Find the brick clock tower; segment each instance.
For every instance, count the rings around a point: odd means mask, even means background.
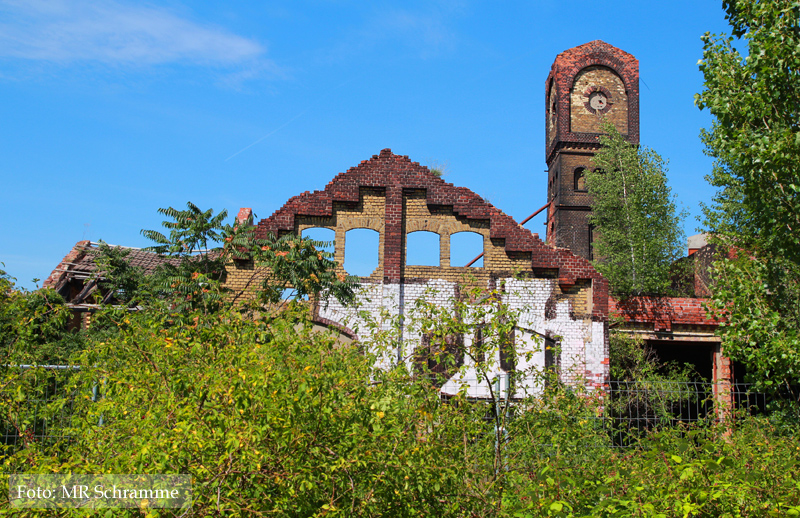
[[[590,203],[583,172],[594,167],[592,159],[599,148],[600,127],[603,119],[612,123],[623,136],[636,145],[639,141],[639,73],[638,60],[633,56],[600,40],[596,40],[563,52],[556,57],[546,82],[546,159],[548,167],[548,199],[547,242],[559,247],[569,248],[572,252],[587,259],[592,259],[592,230],[588,220]]]

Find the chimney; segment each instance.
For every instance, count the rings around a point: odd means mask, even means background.
[[[251,208],[241,208],[236,218],[237,224],[241,224],[247,222],[253,216]]]
[[[700,249],[708,244],[707,238],[707,234],[703,233],[704,234],[699,234],[688,237],[687,241],[688,255],[690,256]]]

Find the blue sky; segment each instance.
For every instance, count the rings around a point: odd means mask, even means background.
[[[187,201],[235,214],[240,207],[252,207],[260,219],[268,216],[294,194],[323,188],[332,177],[387,147],[424,164],[447,163],[447,180],[473,190],[519,221],[547,202],[544,150],[544,83],[555,56],[563,50],[599,38],[635,55],[640,61],[641,141],[670,160],[670,183],[679,200],[691,213],[686,223],[687,235],[695,232],[700,201],[709,201],[712,191],[703,179],[712,167],[698,138],[700,128],[710,126],[710,116],[694,107],[693,96],[703,88],[697,62],[702,56],[701,34],[728,30],[719,2],[481,2],[459,1],[395,2],[305,1],[177,2],[0,0],[0,166],[4,194],[0,210],[0,260],[22,286],[33,288],[32,278],[44,278],[79,239],[146,247],[140,228],[160,228],[159,206],[183,207]],[[526,226],[545,237],[541,215]]]

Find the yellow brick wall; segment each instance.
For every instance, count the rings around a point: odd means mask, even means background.
[[[239,260],[235,261],[230,261],[226,266],[225,282],[223,283],[223,287],[231,290],[229,296],[233,301],[237,302],[254,299],[256,293],[260,288],[263,281],[269,274],[269,270],[265,268],[256,268],[252,260],[243,261]]]
[[[318,227],[332,229],[335,233],[335,246],[334,259],[337,263],[337,273],[345,273],[343,266],[345,257],[346,232],[355,229],[370,229],[379,232],[378,259],[378,266],[369,277],[375,280],[383,280],[383,257],[385,222],[385,194],[382,189],[366,188],[361,188],[359,204],[351,204],[340,202],[333,202],[333,214],[329,217],[314,217],[298,215],[295,220],[295,232],[302,233],[305,229]]]
[[[489,220],[469,220],[455,216],[451,207],[428,206],[424,189],[404,193],[404,224],[406,233],[423,230],[440,234],[440,266],[405,266],[403,274],[406,279],[439,279],[485,288],[490,287],[492,280],[515,275],[532,276],[531,253],[506,253],[504,239],[490,239]],[[343,273],[343,269],[346,231],[363,228],[379,231],[379,265],[368,279],[375,283],[383,280],[383,258],[385,195],[381,189],[362,188],[359,202],[355,205],[336,201],[333,205],[333,214],[328,217],[304,216],[298,215],[295,220],[295,232],[300,233],[305,229],[318,227],[332,229],[335,233],[335,257],[338,272]],[[225,287],[231,290],[233,299],[238,301],[252,299],[269,272],[266,268],[255,268],[253,261],[231,261],[226,270]],[[484,249],[483,267],[450,266],[450,235],[463,231],[474,232],[483,236]],[[569,298],[577,319],[591,314],[591,287],[589,282],[580,282],[563,294],[559,288],[555,294],[558,298]]]
[[[601,66],[590,66],[580,71],[575,79],[570,95],[570,117],[571,131],[577,133],[601,133],[600,126],[601,117],[588,110],[585,106],[587,99],[584,93],[589,86],[600,86],[606,88],[611,94],[609,101],[613,103],[610,110],[602,116],[614,125],[622,135],[628,135],[628,100],[624,84],[618,75],[608,68]]]

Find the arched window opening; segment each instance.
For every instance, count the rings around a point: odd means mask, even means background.
[[[478,233],[469,231],[464,231],[455,233],[450,236],[450,266],[461,267],[466,265],[476,257],[484,252],[484,236]],[[480,259],[471,265],[471,267],[484,267],[483,256]]]
[[[585,168],[582,167],[575,170],[574,175],[574,191],[586,191],[587,189],[586,187]]]
[[[440,266],[440,236],[434,232],[424,231],[417,231],[406,234],[406,265],[433,266]]]
[[[311,239],[315,241],[326,243],[322,246],[317,248],[326,252],[334,253],[335,247],[335,231],[332,229],[320,227],[305,228],[301,233],[301,237]]]
[[[362,277],[366,277],[371,275],[379,265],[379,241],[380,237],[379,232],[369,229],[354,229],[346,232],[345,239],[345,250],[344,269],[348,274]]]

